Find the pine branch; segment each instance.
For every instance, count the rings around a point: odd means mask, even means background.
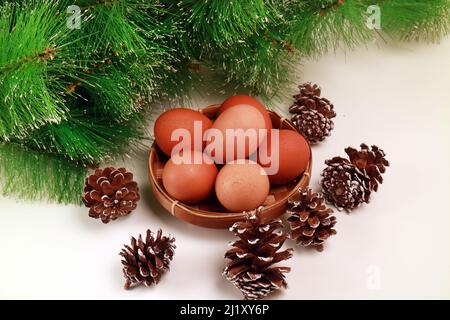
[[[36,131],[27,139],[16,141],[34,150],[56,155],[63,155],[73,161],[86,164],[98,164],[106,161],[110,161],[118,157],[128,156],[133,154],[133,150],[137,150],[143,146],[141,141],[146,138],[145,127],[145,111],[137,112],[127,121],[118,123],[108,116],[101,116],[87,109],[82,109],[78,110],[72,110],[68,119],[57,125],[48,125]]]
[[[18,61],[14,62],[10,65],[5,64],[0,71],[2,76],[3,76],[10,72],[14,70],[16,70],[22,66],[26,63],[30,62],[41,63],[47,64],[47,61],[52,61],[57,53],[56,49],[54,47],[48,47],[39,52],[37,52],[31,56],[27,56],[23,57]]]
[[[112,47],[105,49],[102,43],[85,36],[79,41],[75,32],[71,45],[72,57],[67,57],[59,64],[64,64],[65,69],[53,67],[46,79],[43,75],[39,78],[32,77],[33,81],[41,81],[43,85],[48,85],[52,76],[57,86],[48,88],[48,93],[54,95],[47,100],[51,102],[58,101],[64,111],[64,118],[59,119],[52,124],[41,123],[38,127],[32,119],[26,121],[34,125],[33,131],[27,130],[25,135],[17,134],[10,139],[38,150],[61,155],[70,159],[87,163],[96,163],[126,152],[126,146],[136,140],[144,137],[142,130],[142,122],[137,119],[141,114],[142,103],[135,103],[144,99],[149,100],[159,89],[163,67],[161,61],[156,61],[160,54],[145,50],[135,50],[121,45],[122,53],[113,52]],[[17,78],[5,77],[3,81],[12,80],[14,85],[19,80],[31,80],[26,74]],[[55,53],[47,50],[44,55],[33,55],[33,59],[46,59]],[[88,19],[86,29],[98,27],[98,21]],[[32,60],[27,57],[20,59],[21,64],[18,68],[22,70],[24,62]],[[58,5],[52,11],[63,10]],[[95,47],[100,51],[86,50]],[[108,52],[108,55],[100,55],[99,52]],[[110,4],[107,9],[111,9],[115,6]],[[38,99],[34,104],[40,106]],[[37,99],[36,94],[30,94]],[[120,38],[114,41],[121,42]],[[138,51],[141,56],[136,56]],[[30,86],[25,86],[29,90]]]
[[[61,88],[58,78],[54,74],[66,70],[68,66],[63,63],[68,53],[64,46],[71,41],[67,38],[68,33],[60,33],[61,27],[65,21],[57,17],[58,9],[49,1],[43,1],[36,8],[31,0],[23,3],[6,3],[2,5],[0,16],[0,48],[0,107],[0,139],[8,139],[13,135],[22,136],[32,129],[37,128],[47,123],[57,122],[64,119],[66,110],[61,99],[57,93]]]
[[[382,26],[382,30],[395,38],[403,40],[410,40],[432,42],[438,41],[450,32],[450,0],[414,0],[410,1],[392,0],[390,1],[378,1],[381,9],[382,19],[381,17]]]
[[[176,3],[175,9],[179,18],[178,23],[182,24],[185,31],[186,39],[190,43],[186,46],[197,46],[199,43],[206,51],[220,48],[227,48],[243,41],[261,30],[265,29],[268,22],[276,19],[276,12],[268,1],[260,0],[252,1],[244,0],[240,1],[206,0],[183,0]]]

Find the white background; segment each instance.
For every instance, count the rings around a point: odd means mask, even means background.
[[[338,114],[332,136],[319,146],[313,148],[314,164],[312,186],[317,187],[324,160],[336,155],[344,155],[343,149],[349,145],[357,146],[362,142],[378,145],[384,149],[391,163],[379,192],[373,196],[371,204],[350,215],[338,212],[337,236],[330,239],[323,254],[297,248],[294,258],[285,263],[293,268],[287,278],[289,289],[270,297],[279,299],[450,298],[450,217],[448,208],[450,151],[449,139],[450,129],[450,38],[438,45],[410,44],[385,45],[373,44],[349,52],[326,55],[317,61],[304,61],[299,72],[303,80],[320,83],[324,96],[332,100]],[[136,211],[128,217],[104,225],[99,221],[88,217],[87,209],[81,207],[23,203],[10,199],[0,198],[0,298],[53,298],[176,299],[241,299],[240,293],[220,275],[224,264],[223,255],[233,237],[228,231],[209,230],[189,225],[172,217],[155,202],[148,185],[145,154],[126,165],[134,171],[141,188],[142,198]],[[124,282],[118,252],[131,235],[142,233],[148,228],[155,230],[160,227],[177,238],[177,248],[170,273],[166,274],[159,285],[151,288],[141,287],[128,291],[122,288]],[[220,101],[211,97],[197,100],[199,107]],[[279,108],[287,111],[287,102]]]

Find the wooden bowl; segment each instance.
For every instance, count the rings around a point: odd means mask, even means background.
[[[162,181],[162,173],[164,165],[169,158],[164,154],[154,142],[150,150],[148,163],[149,173],[149,178],[153,192],[160,204],[174,216],[194,225],[210,228],[223,229],[229,227],[238,221],[242,221],[246,216],[246,212],[228,212],[221,205],[217,199],[213,196],[206,200],[195,205],[188,205],[180,202],[171,197],[165,190]],[[312,159],[310,158],[305,172],[297,179],[285,185],[279,186],[271,186],[269,195],[263,205],[264,207],[260,215],[262,222],[267,222],[282,215],[285,212],[288,199],[297,189],[306,187],[309,184],[311,172]],[[296,129],[291,122],[281,117],[276,113],[272,111],[268,111],[272,121],[273,128],[295,130]],[[215,119],[218,110],[221,105],[212,105],[199,111],[211,119]]]

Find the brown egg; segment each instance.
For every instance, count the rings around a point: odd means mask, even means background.
[[[176,108],[167,111],[160,115],[157,119],[154,126],[154,134],[156,142],[160,149],[170,157],[174,147],[181,141],[184,141],[184,138],[179,138],[175,141],[172,141],[172,135],[176,129],[186,129],[189,134],[189,140],[185,141],[187,146],[189,146],[191,150],[195,150],[202,151],[205,145],[203,141],[203,133],[212,126],[212,121],[200,112],[185,108]],[[194,124],[197,120],[198,129],[196,132]],[[193,141],[195,137],[197,142]]]
[[[272,146],[274,151],[278,151],[278,170],[274,173],[268,175],[269,179],[272,184],[285,184],[293,180],[302,174],[306,170],[311,154],[310,147],[306,139],[301,135],[295,131],[282,129],[283,130],[273,129],[273,131],[277,130],[279,134],[278,144],[277,142],[273,147],[272,142],[271,135],[268,135],[267,142],[262,143],[260,148],[258,151],[258,162],[262,167],[267,168],[271,166],[276,167],[275,158],[274,159],[274,163],[270,160],[274,155],[271,154]],[[261,154],[266,154],[269,161],[262,161]]]
[[[164,187],[170,196],[184,203],[190,204],[199,202],[207,198],[211,193],[214,187],[214,183],[218,172],[217,167],[209,157],[203,153],[198,151],[186,151],[181,154],[175,154],[165,165],[163,170],[162,179]]]
[[[259,137],[259,133],[261,129],[268,130],[263,114],[257,108],[244,104],[231,107],[218,116],[213,125],[206,135],[208,140],[205,151],[209,155],[214,159],[216,163],[226,163],[233,160],[246,158],[251,154],[256,151],[262,141]]]
[[[244,160],[240,160],[232,161],[225,165],[220,171],[216,179],[215,188],[216,194],[219,201],[227,210],[234,212],[239,212],[248,210],[252,210],[263,204],[269,193],[270,185],[269,180],[263,169],[257,163],[250,160]]]
[[[265,120],[267,129],[271,129],[272,128],[272,124],[270,116],[267,110],[264,106],[264,105],[254,98],[246,95],[236,95],[231,97],[230,97],[223,102],[218,112],[219,115],[225,111],[226,110],[234,106],[243,104],[252,106],[256,108],[262,113]]]

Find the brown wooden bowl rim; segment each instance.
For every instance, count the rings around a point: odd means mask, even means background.
[[[230,219],[242,219],[246,217],[246,212],[219,212],[203,210],[193,207],[173,198],[158,184],[158,180],[152,168],[152,164],[155,156],[158,152],[156,148],[156,141],[154,141],[150,149],[149,153],[148,166],[151,182],[157,189],[172,205],[172,209],[171,214],[175,216],[174,211],[176,206],[191,214],[202,218],[215,219],[225,218]],[[303,185],[308,185],[310,179],[312,167],[312,152],[310,144],[308,142],[308,147],[310,151],[310,157],[306,169],[293,189],[285,196],[274,203],[263,207],[263,213],[268,212],[272,209],[284,203]],[[270,113],[274,114],[280,118],[282,124],[284,121],[291,122],[277,113],[271,110],[266,110]],[[211,105],[203,109],[198,109],[198,111],[203,113],[203,110],[220,106],[220,105]]]

